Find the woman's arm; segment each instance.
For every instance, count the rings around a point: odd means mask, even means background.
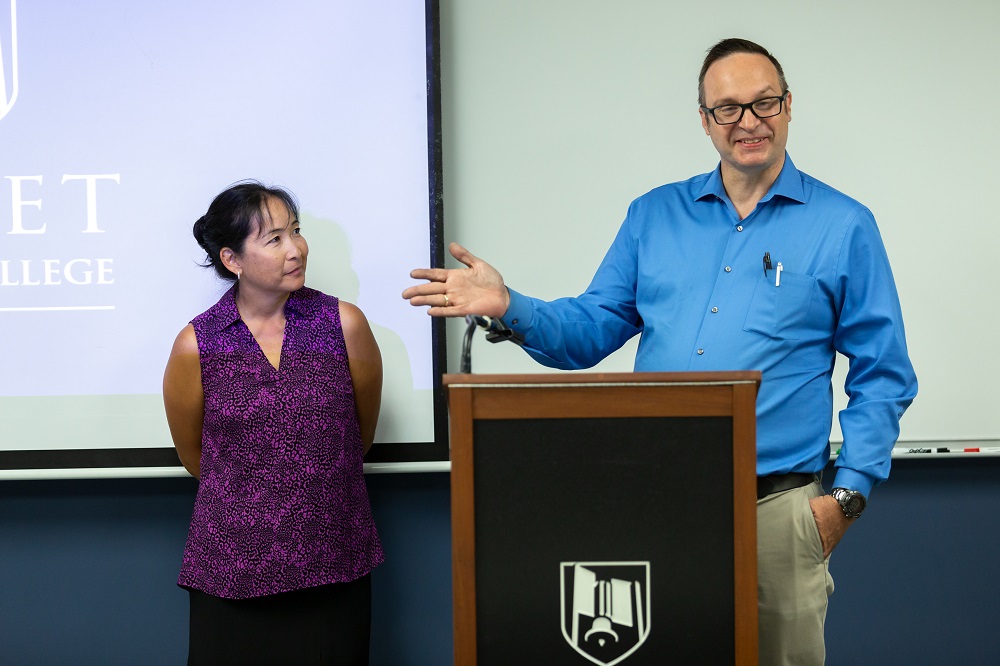
[[[370,449],[374,439],[380,409],[382,382],[382,361],[380,351],[367,320],[361,310],[354,305],[340,300],[339,305],[341,323],[347,350],[364,453]]]
[[[204,418],[204,398],[197,341],[193,326],[189,324],[176,338],[166,367],[163,383],[163,396],[167,419],[172,439],[182,464],[196,478],[200,478],[200,461],[202,449],[202,430]]]

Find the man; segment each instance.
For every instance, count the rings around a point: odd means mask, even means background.
[[[722,158],[716,171],[655,189],[634,201],[619,232],[587,291],[578,297],[545,303],[507,288],[495,269],[454,243],[449,250],[467,269],[416,269],[410,276],[430,281],[407,289],[402,296],[436,316],[475,314],[498,317],[524,337],[526,351],[542,364],[563,368],[588,368],[636,334],[642,334],[635,362],[636,371],[762,370],[757,406],[758,540],[760,655],[761,664],[822,664],[825,657],[823,630],[831,582],[827,558],[862,511],[873,487],[886,479],[900,417],[916,395],[916,379],[908,357],[898,300],[887,257],[873,217],[864,206],[796,169],[785,151],[792,101],[779,62],[762,47],[746,40],[726,39],[709,50],[699,78],[700,123]],[[844,437],[831,494],[825,494],[817,476],[828,462],[834,360],[837,351],[851,359],[845,387],[850,404],[839,416]]]

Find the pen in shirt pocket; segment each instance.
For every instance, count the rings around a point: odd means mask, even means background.
[[[781,273],[783,269],[782,263],[779,260],[776,267],[776,275],[775,286],[780,288]]]

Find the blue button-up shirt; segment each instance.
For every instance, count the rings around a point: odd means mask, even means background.
[[[588,368],[640,333],[635,371],[710,371],[761,370],[762,380],[757,402],[757,473],[819,472],[829,460],[833,397],[831,380],[836,351],[851,360],[845,387],[850,402],[839,415],[844,441],[837,462],[836,486],[856,489],[866,495],[888,476],[891,450],[899,434],[899,419],[916,394],[916,378],[908,356],[899,301],[885,250],[872,214],[865,206],[796,169],[787,155],[780,175],[752,213],[742,221],[725,191],[720,170],[655,189],[631,203],[625,221],[587,291],[578,297],[545,302],[510,291],[511,301],[503,321],[525,338],[525,351],[544,365],[567,369]]]

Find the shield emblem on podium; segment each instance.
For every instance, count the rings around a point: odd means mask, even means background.
[[[9,0],[9,19],[6,11],[0,5],[0,119],[6,116],[13,106],[16,100],[18,92],[18,56],[16,10],[16,0]]]
[[[568,644],[582,656],[594,663],[603,666],[611,666],[625,662],[645,641],[651,629],[650,564],[647,560],[631,562],[560,562],[561,589],[562,633]]]

